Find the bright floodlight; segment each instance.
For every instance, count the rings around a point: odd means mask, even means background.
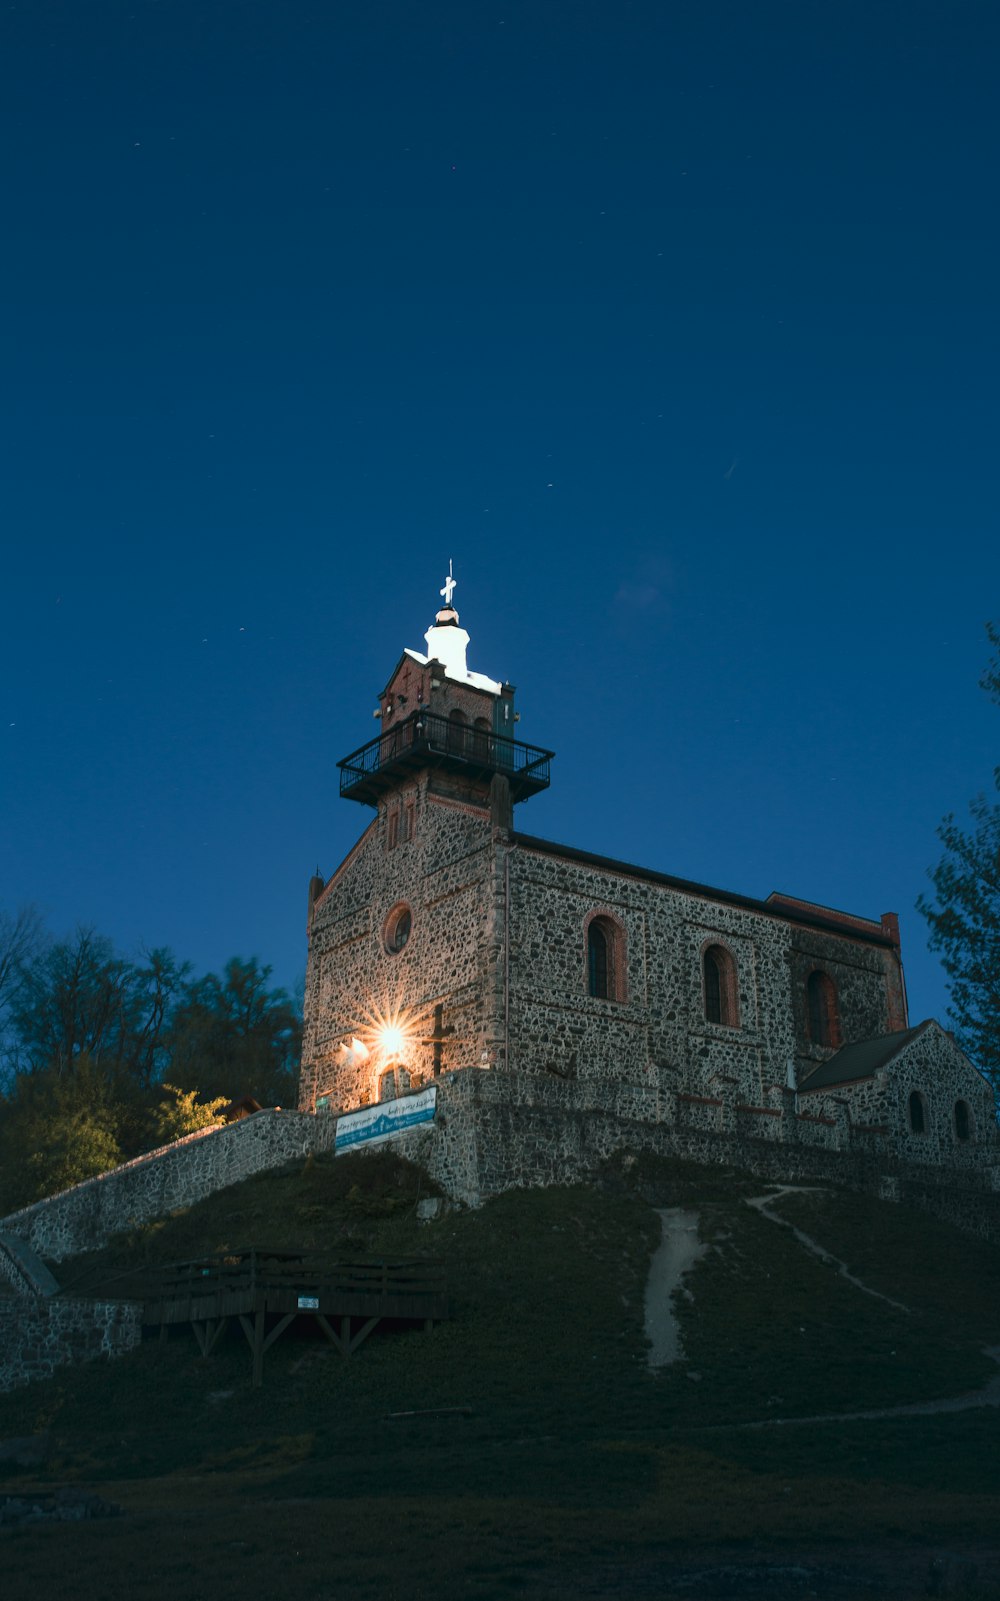
[[[388,1055],[395,1055],[401,1051],[404,1043],[404,1037],[403,1030],[397,1026],[385,1026],[380,1031],[380,1043],[384,1052]]]

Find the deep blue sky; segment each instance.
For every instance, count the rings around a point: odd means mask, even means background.
[[[756,896],[778,889],[865,914],[900,911],[913,1017],[944,1013],[946,987],[913,904],[938,853],[936,823],[992,782],[1000,722],[976,684],[989,653],[982,624],[1000,613],[997,519],[997,6],[985,3],[698,3],[258,0],[29,0],[0,21],[0,116],[3,156],[3,824],[0,905],[37,901],[55,932],[93,923],[126,951],[167,943],[204,969],[255,952],[290,986],[303,970],[306,883],[316,863],[330,873],[370,815],[337,797],[337,759],[373,735],[373,700],[405,644],[420,648],[450,555],[473,667],[518,684],[522,736],[558,750],[551,791],[518,811],[520,828]]]

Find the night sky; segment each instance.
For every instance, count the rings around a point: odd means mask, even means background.
[[[22,0],[0,20],[4,340],[0,906],[36,901],[56,934],[92,923],[127,953],[167,944],[202,970],[255,953],[290,987],[304,971],[307,878],[332,871],[372,814],[338,798],[337,760],[376,734],[371,708],[404,646],[420,649],[451,557],[472,668],[517,684],[521,737],[557,750],[551,790],[517,810],[521,830],[758,897],[776,889],[867,915],[899,911],[913,1019],[945,1012],[947,989],[913,904],[939,851],[936,824],[990,784],[1000,749],[998,716],[976,684],[990,654],[983,623],[1000,615],[997,515],[998,151],[995,84],[1000,15],[994,2],[887,3],[399,0]]]

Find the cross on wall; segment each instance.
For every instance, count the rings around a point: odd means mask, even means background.
[[[455,1034],[455,1029],[453,1025],[443,1025],[443,1003],[437,1003],[434,1008],[434,1030],[421,1043],[433,1045],[432,1071],[434,1076],[440,1076],[442,1069],[442,1048],[445,1040]]]

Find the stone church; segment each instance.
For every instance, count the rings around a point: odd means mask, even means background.
[[[546,1108],[551,1147],[554,1116],[575,1116],[578,1144],[605,1127],[604,1146],[621,1142],[621,1129],[658,1129],[661,1147],[705,1155],[713,1138],[845,1152],[874,1162],[983,1169],[996,1162],[996,1128],[991,1088],[941,1027],[908,1019],[897,917],[848,914],[780,893],[758,900],[551,842],[515,828],[513,811],[549,785],[554,753],[518,739],[514,688],[467,667],[468,634],[461,625],[449,576],[423,652],[404,650],[378,700],[378,735],[339,763],[341,795],[374,814],[333,877],[311,880],[300,1110],[339,1114],[435,1085],[453,1123],[473,1101],[480,1109],[476,1163],[488,1165],[483,1141],[509,1139],[514,1107]]]

